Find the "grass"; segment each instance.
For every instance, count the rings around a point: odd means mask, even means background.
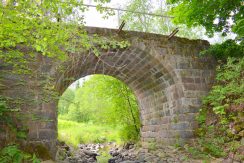
[[[112,156],[109,154],[110,148],[109,146],[105,146],[105,148],[101,149],[100,149],[98,153],[101,155],[97,157],[97,162],[100,163],[108,163],[108,161]]]
[[[88,123],[80,123],[66,120],[58,119],[58,139],[65,142],[69,145],[71,145],[75,147],[79,144],[98,143],[111,142],[115,142],[118,144],[122,144],[119,134],[120,127],[115,127],[104,125],[100,125]]]

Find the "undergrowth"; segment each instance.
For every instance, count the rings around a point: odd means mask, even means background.
[[[111,142],[115,142],[119,144],[122,144],[121,139],[119,133],[120,128],[106,125],[100,125],[89,123],[80,123],[72,121],[63,120],[59,119],[58,126],[58,139],[65,142],[70,145],[77,147],[78,144],[100,143]]]
[[[241,153],[243,149],[243,145],[241,145],[241,140],[244,136],[244,92],[244,57],[232,58],[228,57],[225,62],[220,62],[216,70],[217,74],[216,75],[215,83],[208,95],[203,100],[203,105],[197,118],[198,123],[199,121],[200,127],[195,131],[198,137],[194,145],[186,148],[191,154],[192,157],[205,159],[213,157],[228,157],[231,155],[238,160],[243,160],[244,158]]]
[[[0,151],[0,162],[3,163],[18,163],[25,162],[40,163],[40,161],[36,156],[35,154],[31,155],[31,154],[26,153],[19,149],[18,145],[9,145],[5,147],[1,150]]]

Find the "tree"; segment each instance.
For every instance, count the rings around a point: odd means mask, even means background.
[[[232,27],[237,25],[243,21],[244,15],[244,6],[242,0],[214,0],[216,1],[208,0],[168,0],[169,3],[175,5],[170,12],[174,17],[173,21],[177,24],[185,24],[189,27],[201,26],[205,27],[208,35],[212,36],[216,32],[222,32],[223,35],[231,31]],[[243,27],[239,32],[234,31],[238,33],[243,33]]]
[[[60,99],[58,105],[58,113],[62,115],[65,114],[67,114],[69,110],[68,110],[70,105],[74,103],[75,94],[73,90],[68,88],[63,94]]]
[[[82,14],[86,9],[82,1],[76,0],[51,0],[53,1],[45,0],[9,0],[5,1],[0,1],[0,59],[7,63],[9,63],[18,69],[23,69],[23,65],[29,61],[24,56],[30,55],[28,58],[33,57],[37,53],[53,58],[63,60],[67,59],[67,54],[72,53],[90,50],[97,54],[97,47],[93,46],[94,42],[98,42],[103,38],[95,37],[89,37],[84,28],[84,22]],[[97,9],[101,12],[106,13],[105,9],[101,10],[101,5],[110,1],[108,0],[97,0],[96,2],[98,5]],[[18,61],[18,65],[14,63]]]
[[[128,5],[126,9],[129,11],[134,11],[146,13],[152,13],[156,15],[164,15],[162,16],[156,16],[130,12],[124,12],[121,17],[121,20],[125,20],[126,22],[126,28],[129,30],[133,30],[138,31],[155,33],[169,35],[174,29],[179,28],[180,28],[179,32],[177,34],[178,36],[190,38],[192,39],[196,39],[203,38],[204,33],[205,29],[200,26],[193,28],[187,28],[186,25],[182,24],[178,25],[173,24],[170,17],[167,13],[170,9],[172,7],[171,5],[167,5],[165,1],[159,0],[154,1],[142,0],[131,0]]]
[[[59,0],[52,1],[29,1],[31,0],[23,1],[21,0],[17,1],[10,1],[6,1],[6,3],[0,3],[1,26],[0,27],[1,34],[0,37],[1,41],[0,48],[10,49],[14,49],[18,45],[24,45],[29,48],[31,48],[40,53],[47,56],[52,57],[64,58],[64,51],[60,50],[60,46],[62,46],[66,49],[70,49],[66,43],[64,42],[70,39],[71,42],[75,42],[75,38],[73,38],[71,34],[78,34],[78,27],[74,25],[74,22],[78,23],[82,23],[82,20],[74,17],[72,20],[68,19],[74,12],[72,8],[76,8],[79,10],[83,11],[84,7],[76,0],[72,0],[68,2]],[[73,29],[71,31],[71,25]],[[73,21],[73,25],[71,24]]]

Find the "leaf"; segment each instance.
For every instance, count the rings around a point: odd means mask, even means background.
[[[42,52],[42,47],[40,45],[36,45],[36,50],[40,52],[41,50]]]

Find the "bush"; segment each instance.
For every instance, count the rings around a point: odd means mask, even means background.
[[[125,141],[126,143],[126,141],[130,142],[134,142],[134,143],[138,141],[140,137],[138,131],[136,130],[134,125],[127,125],[125,126],[121,129],[119,133],[120,133],[120,136],[121,140]]]
[[[244,41],[243,41],[239,44],[237,44],[235,40],[227,40],[221,44],[217,44],[210,46],[210,48],[202,52],[202,55],[210,55],[215,57],[216,59],[224,61],[229,57],[240,58],[238,57],[243,57],[244,53]]]

